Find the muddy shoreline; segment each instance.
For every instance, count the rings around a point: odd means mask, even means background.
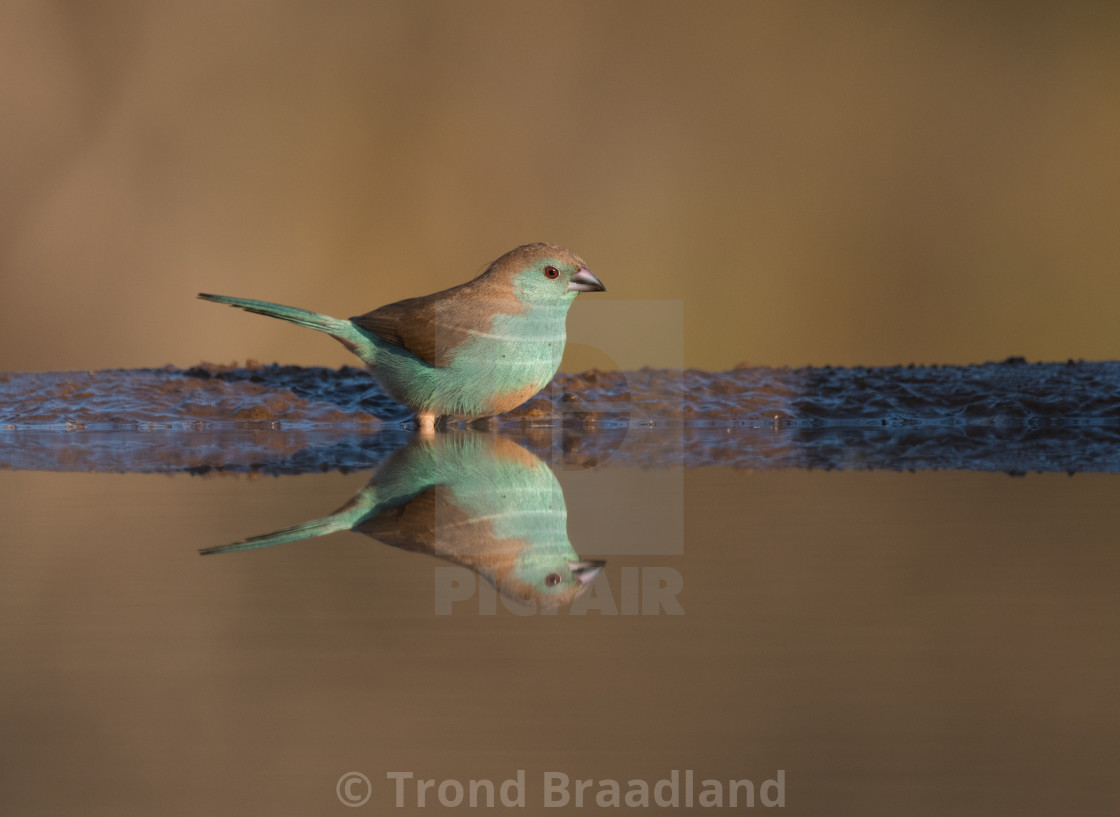
[[[1013,357],[1004,362],[967,366],[823,368],[741,368],[720,372],[685,370],[595,371],[558,375],[548,388],[514,412],[470,424],[475,428],[503,432],[556,465],[585,468],[608,464],[647,467],[697,467],[925,470],[942,468],[1007,472],[1120,472],[1120,362],[1029,363]],[[250,364],[243,366],[202,365],[186,368],[0,374],[0,469],[286,474],[371,468],[412,433],[407,409],[384,395],[364,370]]]
[[[513,411],[475,424],[506,429],[536,424],[590,425],[675,424],[732,427],[798,426],[1003,425],[1074,425],[1120,423],[1120,362],[1027,363],[1016,357],[1003,362],[964,366],[826,367],[783,368],[743,367],[721,372],[651,369],[560,374],[541,393]],[[410,412],[383,393],[363,369],[250,364],[244,366],[203,364],[184,369],[173,367],[83,372],[0,373],[0,430],[81,430],[243,428],[371,428],[407,422]]]

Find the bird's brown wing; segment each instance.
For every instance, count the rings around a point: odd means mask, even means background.
[[[498,539],[489,516],[473,515],[455,501],[453,491],[445,484],[427,488],[407,501],[357,525],[351,530],[374,538],[390,546],[410,551],[427,553],[478,571],[480,567],[508,568],[526,546],[522,539]]]
[[[432,553],[436,532],[437,486],[432,486],[401,505],[390,508],[374,517],[363,521],[351,530],[369,536],[389,545],[406,550]]]
[[[472,283],[431,295],[399,301],[350,319],[354,324],[383,340],[406,349],[418,358],[433,366],[444,367],[450,364],[456,350],[475,335],[489,332],[495,314],[521,311],[520,303],[490,297],[483,299]]]
[[[420,359],[434,366],[447,366],[448,356],[437,351],[437,333],[435,299],[431,296],[404,300],[381,307],[363,315],[350,319],[354,324],[387,342],[404,348]]]

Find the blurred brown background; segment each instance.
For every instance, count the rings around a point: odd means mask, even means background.
[[[0,2],[0,370],[84,369],[256,359],[334,365],[353,361],[341,346],[302,330],[195,301],[198,290],[273,300],[344,316],[465,280],[506,249],[528,240],[550,240],[576,248],[609,286],[608,298],[684,301],[687,365],[968,362],[1019,355],[1040,359],[1120,358],[1120,6],[1114,3],[398,2]],[[620,335],[657,334],[657,327],[618,326]],[[668,362],[651,340],[650,365]]]

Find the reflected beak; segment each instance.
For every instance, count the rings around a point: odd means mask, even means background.
[[[581,585],[588,585],[601,571],[607,562],[600,560],[584,560],[569,563],[569,567],[574,576],[578,579]]]
[[[605,291],[605,287],[601,281],[588,269],[581,267],[572,278],[567,287],[569,291],[585,292],[594,291]]]

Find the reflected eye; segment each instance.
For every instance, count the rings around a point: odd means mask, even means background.
[[[547,266],[544,270],[545,276],[550,279],[555,279],[559,277],[559,271],[556,267],[552,266]]]
[[[553,587],[557,585],[561,582],[561,576],[557,573],[551,573],[546,577],[545,582],[548,587]]]

